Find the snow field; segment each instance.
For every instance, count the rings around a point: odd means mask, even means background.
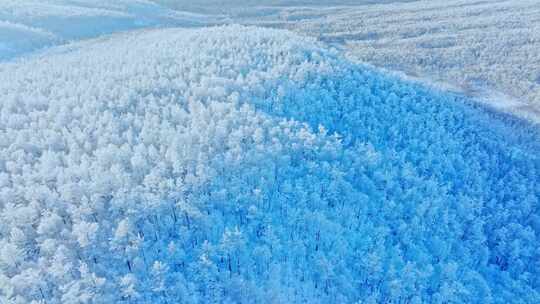
[[[213,18],[193,13],[179,12],[165,8],[150,1],[142,0],[95,1],[85,0],[1,0],[0,5],[0,60],[4,61],[16,58],[37,50],[74,41],[135,29],[178,26],[187,27],[200,26],[214,23]]]

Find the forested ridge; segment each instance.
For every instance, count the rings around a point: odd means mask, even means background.
[[[49,54],[0,65],[0,302],[16,303],[540,303],[539,196],[540,170],[538,128],[486,111],[461,97],[404,81],[355,64],[317,42],[285,31],[236,26],[191,30],[170,29],[141,32],[74,44]]]

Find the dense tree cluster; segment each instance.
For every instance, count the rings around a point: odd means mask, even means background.
[[[164,30],[135,33],[109,40],[77,44],[58,50],[58,54],[0,66],[0,302],[13,303],[536,303],[540,301],[539,141],[536,129],[469,105],[466,100],[389,77],[351,63],[312,40],[283,31],[232,26],[197,30]]]

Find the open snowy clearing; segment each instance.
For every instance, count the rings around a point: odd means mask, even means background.
[[[183,27],[203,26],[214,23],[211,17],[199,14],[175,11],[146,0],[118,0],[112,1],[98,0],[0,0],[0,61],[15,58],[43,48],[117,32],[143,28],[168,27],[178,26]]]

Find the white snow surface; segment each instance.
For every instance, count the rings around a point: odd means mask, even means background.
[[[96,37],[107,34],[134,29],[173,26],[189,27],[206,25],[212,23],[208,16],[198,14],[175,11],[146,0],[119,0],[115,1],[95,0],[0,0],[0,60],[11,59],[42,48],[55,45],[64,44],[71,41]]]

